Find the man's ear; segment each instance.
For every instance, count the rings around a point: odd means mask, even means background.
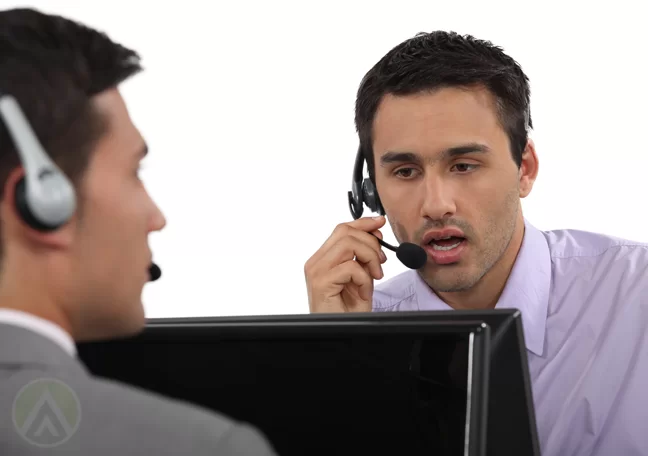
[[[520,197],[524,198],[530,194],[538,174],[539,168],[539,163],[534,143],[532,139],[529,139],[522,155],[522,160],[519,171],[519,175],[520,179],[519,183],[520,193]]]
[[[16,204],[16,189],[19,182],[25,175],[23,167],[18,167],[11,171],[6,180],[4,186],[3,198],[0,207],[0,212],[2,219],[6,239],[19,239],[30,244],[34,247],[59,250],[68,248],[73,241],[75,216],[65,225],[58,229],[53,231],[42,231],[32,227],[23,219]]]

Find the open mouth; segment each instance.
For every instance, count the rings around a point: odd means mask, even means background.
[[[466,239],[462,237],[448,236],[447,237],[436,239],[431,240],[428,244],[436,251],[448,251],[453,249],[459,246],[459,245]]]

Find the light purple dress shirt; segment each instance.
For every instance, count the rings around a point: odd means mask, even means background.
[[[496,308],[516,308],[521,311],[533,391],[542,456],[648,456],[648,245],[594,233],[574,230],[540,231],[527,222],[521,249]],[[373,312],[425,310],[448,310],[452,309],[437,297],[414,271],[407,271],[375,287]]]

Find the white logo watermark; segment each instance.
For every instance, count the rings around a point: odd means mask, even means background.
[[[81,417],[81,411],[80,402],[77,396],[69,386],[60,380],[51,378],[43,378],[31,382],[23,387],[15,397],[12,410],[12,418],[17,431],[27,441],[37,446],[44,447],[54,447],[66,442],[78,429]]]

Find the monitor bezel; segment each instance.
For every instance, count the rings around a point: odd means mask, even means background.
[[[485,456],[487,447],[488,388],[490,359],[491,327],[480,319],[458,321],[449,315],[444,318],[439,314],[427,315],[419,313],[415,320],[406,315],[397,314],[405,319],[391,317],[367,318],[368,314],[356,314],[353,319],[347,314],[316,314],[283,316],[235,317],[193,317],[178,319],[160,319],[148,322],[146,329],[135,337],[109,343],[130,343],[136,338],[138,342],[164,344],[180,342],[190,337],[192,342],[245,339],[249,340],[278,339],[305,339],[326,336],[341,337],[362,335],[381,334],[436,335],[459,335],[467,339],[469,356],[466,401],[466,418],[463,456]]]

